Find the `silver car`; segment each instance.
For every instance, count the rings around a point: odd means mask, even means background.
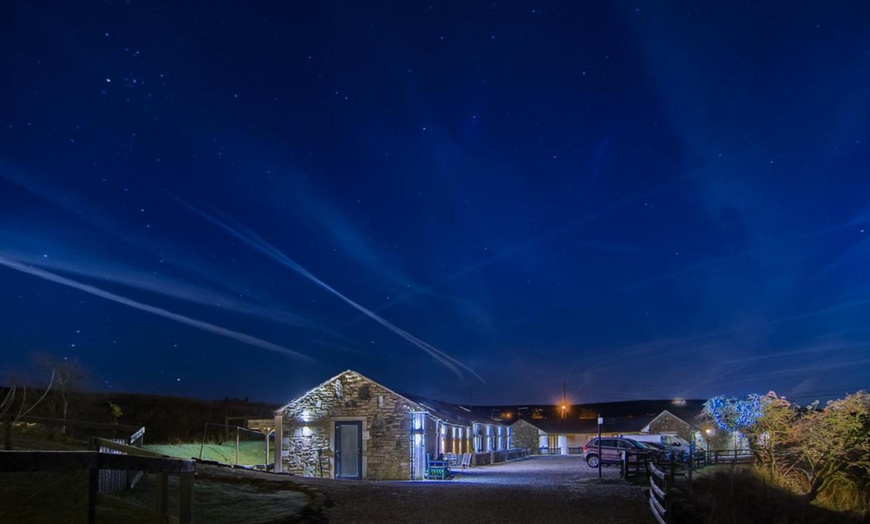
[[[629,461],[634,462],[640,456],[646,457],[650,455],[651,451],[648,447],[641,443],[628,438],[620,437],[601,437],[600,456],[599,455],[598,437],[590,440],[587,444],[583,446],[583,458],[590,467],[597,468],[600,464],[617,464],[621,463],[621,452],[629,452]]]

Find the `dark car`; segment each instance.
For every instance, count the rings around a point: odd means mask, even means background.
[[[617,464],[621,463],[623,451],[629,452],[629,461],[636,461],[639,456],[646,457],[652,455],[652,450],[642,443],[623,437],[601,437],[600,456],[599,455],[598,437],[590,440],[587,444],[583,446],[583,458],[590,467],[597,468],[600,464]]]
[[[641,443],[648,448],[651,452],[651,456],[654,460],[659,461],[668,461],[674,453],[672,449],[665,445],[656,443],[646,442]]]

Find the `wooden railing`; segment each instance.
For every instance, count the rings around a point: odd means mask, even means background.
[[[752,463],[755,459],[754,453],[749,449],[733,449],[729,450],[710,450],[706,451],[706,465],[725,464]]]
[[[672,459],[667,466],[661,465],[657,465],[653,462],[650,462],[649,467],[650,490],[649,503],[653,515],[660,524],[665,524],[669,522],[671,507],[671,501],[675,477],[675,463]]]
[[[632,451],[620,451],[620,461],[621,469],[620,474],[622,478],[628,478],[639,475],[647,475],[649,472],[650,458],[648,453],[639,453]]]
[[[126,454],[113,454],[94,451],[0,451],[0,472],[30,472],[88,470],[87,523],[92,524],[96,522],[96,505],[112,506],[153,518],[161,524],[189,524],[193,522],[193,488],[195,469],[195,461],[159,456],[136,447],[126,446],[102,439],[93,439],[92,446],[120,448]],[[153,510],[112,497],[98,492],[99,470],[116,470],[141,471],[157,474],[157,486]],[[169,514],[168,479],[171,475],[179,476],[179,516],[175,517]]]

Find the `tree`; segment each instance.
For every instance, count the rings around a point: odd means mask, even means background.
[[[870,493],[870,395],[862,391],[829,403],[823,410],[810,412],[800,418],[794,430],[795,464],[805,474],[807,481],[806,497],[813,501],[835,484],[849,487],[863,493]]]
[[[730,434],[745,435],[749,433],[766,407],[772,400],[770,394],[766,395],[751,394],[744,400],[719,396],[714,397],[705,402],[702,415],[710,420],[717,426]],[[753,446],[752,441],[749,446]]]
[[[808,500],[841,511],[854,511],[865,515],[870,514],[870,396],[865,390],[828,403],[824,410],[817,409],[817,404],[802,408],[771,392],[764,396],[750,395],[745,401],[720,397],[713,398],[706,404],[704,414],[726,431],[738,431],[750,437],[750,444],[756,456],[756,465],[763,475],[777,485],[803,496]]]
[[[72,398],[74,394],[83,390],[87,381],[87,374],[84,368],[77,359],[65,357],[61,359],[53,355],[44,353],[36,353],[33,358],[35,365],[54,375],[50,407],[53,417],[68,419],[73,408],[73,402]]]
[[[745,428],[745,432],[750,436],[750,441],[756,457],[758,466],[767,477],[778,484],[788,484],[790,479],[794,478],[792,472],[793,466],[788,459],[789,450],[793,443],[795,435],[795,425],[799,415],[799,408],[791,403],[784,397],[779,397],[772,391],[765,395],[766,399],[760,403],[761,407],[759,415],[752,426]]]

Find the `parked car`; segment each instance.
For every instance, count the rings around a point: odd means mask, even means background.
[[[670,450],[676,460],[683,460],[691,454],[692,446],[688,442],[675,435],[662,435],[651,433],[643,433],[636,435],[621,435],[634,440],[648,444],[650,443],[663,445]]]
[[[665,447],[668,452],[664,458],[669,460],[672,455],[676,461],[684,461],[690,456],[691,450],[691,445],[683,439],[675,435],[659,434],[634,434],[626,437],[644,444],[654,444]]]
[[[641,443],[651,449],[653,462],[669,462],[672,456],[677,461],[682,461],[681,456],[683,455],[679,451],[675,453],[673,448],[666,445],[653,442],[643,442]]]
[[[631,457],[644,456],[648,456],[652,455],[652,450],[642,443],[623,437],[601,437],[600,456],[599,455],[598,437],[592,439],[583,446],[583,458],[590,467],[597,468],[600,464],[617,464],[621,462],[621,451],[632,452]],[[632,461],[637,460],[637,458],[628,458]]]

